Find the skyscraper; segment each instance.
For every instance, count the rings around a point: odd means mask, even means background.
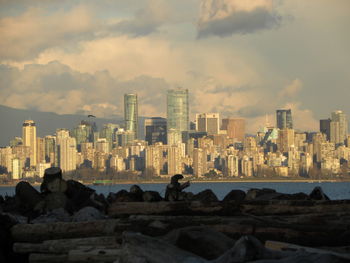
[[[167,121],[165,118],[157,117],[153,117],[145,120],[145,139],[148,143],[150,145],[154,144],[157,142],[161,142],[166,145],[167,135]]]
[[[57,148],[56,153],[57,158],[56,162],[62,170],[64,172],[70,172],[76,169],[76,152],[77,154],[76,145],[76,139],[72,137],[69,136],[69,131],[64,129],[60,129],[56,131],[56,137],[57,145],[56,143]]]
[[[209,136],[210,135],[219,134],[219,113],[204,113],[202,114],[196,114],[196,130],[202,132],[207,132]]]
[[[125,94],[124,97],[124,112],[125,130],[128,131],[132,131],[136,137],[133,138],[137,139],[138,133],[138,103],[137,94]]]
[[[289,129],[293,129],[293,125],[291,109],[281,109],[276,111],[276,116],[277,128],[282,129],[288,128]]]
[[[241,118],[227,118],[222,120],[222,125],[221,129],[227,131],[227,136],[230,138],[234,139],[234,138],[242,142],[244,141],[245,133],[245,119]]]
[[[347,118],[345,113],[339,110],[336,111],[332,112],[331,117],[331,122],[338,122],[339,124],[339,129],[335,129],[339,134],[335,136],[339,138],[339,143],[344,143],[344,142],[347,138],[348,130],[348,123]],[[334,142],[337,143],[338,143],[338,142]]]
[[[33,120],[26,120],[23,124],[22,132],[23,136],[23,144],[24,146],[28,146],[30,149],[30,166],[36,166],[37,160],[37,143],[36,132],[36,128],[35,124]]]
[[[189,110],[188,93],[187,89],[176,88],[178,89],[172,89],[167,91],[167,131],[173,129],[179,132],[188,131],[189,129]]]
[[[328,142],[329,140],[330,142],[330,133],[331,129],[330,122],[331,124],[331,119],[323,119],[321,120],[320,121],[320,132],[324,134],[326,134]]]

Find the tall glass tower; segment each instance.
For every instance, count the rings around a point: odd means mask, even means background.
[[[172,89],[167,91],[167,132],[171,129],[175,130],[179,132],[188,131],[189,129],[189,106],[188,93],[188,89],[176,88],[178,89]]]
[[[293,129],[293,125],[291,109],[281,109],[276,111],[276,114],[277,128],[282,129],[288,128],[289,129]]]
[[[134,133],[135,139],[137,138],[138,134],[138,103],[137,94],[125,94],[124,97],[124,110],[125,130],[127,131],[131,131]]]
[[[24,146],[28,146],[30,150],[30,166],[35,166],[37,163],[37,144],[36,127],[35,122],[32,120],[25,120],[23,124],[22,131],[23,144]]]

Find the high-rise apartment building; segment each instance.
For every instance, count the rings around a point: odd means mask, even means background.
[[[30,149],[30,166],[36,166],[37,160],[37,143],[36,128],[35,124],[33,120],[26,120],[23,124],[22,132],[23,138],[23,144],[24,146],[28,146]]]
[[[173,145],[175,146],[168,146],[167,162],[168,164],[168,174],[170,175],[181,174],[182,172],[181,152],[181,147],[179,146]]]
[[[77,155],[76,144],[76,139],[72,137],[68,136],[70,135],[68,130],[64,129],[58,129],[56,132],[56,154],[55,152],[56,160],[56,165],[57,165],[61,168],[63,172],[70,172],[76,169],[76,159]]]
[[[124,97],[124,112],[125,130],[128,131],[132,131],[135,135],[135,139],[139,138],[138,137],[138,99],[137,94],[125,94]]]
[[[194,148],[193,153],[193,171],[195,176],[197,177],[201,177],[206,173],[207,169],[207,154],[205,149],[199,148]]]
[[[220,129],[219,128],[219,113],[204,113],[202,114],[196,114],[196,130],[200,132],[207,132],[208,135],[212,135],[219,134]]]
[[[37,137],[37,163],[46,163],[45,152],[45,139],[43,138]]]
[[[222,125],[221,129],[227,131],[227,136],[232,139],[237,139],[237,140],[242,142],[244,141],[245,133],[245,119],[241,118],[226,118],[222,120]]]
[[[238,156],[230,154],[231,155],[227,155],[225,159],[225,175],[229,177],[237,177],[239,174],[239,160]]]
[[[161,142],[166,145],[167,139],[167,121],[165,118],[157,117],[153,117],[145,120],[145,140],[147,141],[149,145],[153,145],[157,142]]]
[[[177,89],[171,89],[167,91],[167,131],[173,129],[181,133],[189,130],[189,107],[188,90],[179,88]],[[169,131],[168,134],[169,136]]]
[[[160,147],[152,145],[153,146],[150,146],[146,147],[145,152],[145,164],[146,174],[149,176],[160,176],[161,164],[162,153]]]
[[[282,129],[288,128],[289,129],[293,129],[293,125],[292,114],[291,109],[281,109],[276,111],[276,116],[277,128]]]
[[[289,152],[289,148],[294,145],[295,136],[294,131],[293,129],[281,129],[283,130],[279,130],[279,132],[277,142],[278,150],[282,153],[284,153]]]
[[[327,140],[330,141],[331,122],[331,119],[323,119],[321,120],[320,121],[320,132],[324,134],[326,134]]]
[[[116,140],[115,132],[118,130],[119,126],[119,125],[111,123],[106,123],[108,124],[104,124],[102,129],[99,134],[99,138],[105,138],[108,143],[109,151],[110,151],[113,149],[114,143]]]
[[[347,139],[348,131],[348,123],[347,118],[345,113],[339,110],[332,112],[331,117],[331,129],[332,131],[332,123],[336,123],[335,122],[339,123],[338,125],[336,124],[334,125],[333,130],[333,136],[331,131],[331,136],[331,137],[338,138],[333,141],[331,140],[333,142],[337,144],[340,143],[345,143],[343,142]]]

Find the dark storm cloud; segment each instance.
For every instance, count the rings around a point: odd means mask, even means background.
[[[234,34],[247,34],[266,29],[270,29],[278,27],[281,23],[282,17],[275,13],[265,9],[266,8],[257,8],[252,11],[239,11],[235,12],[228,16],[222,19],[219,19],[206,22],[200,25],[198,29],[198,37],[201,38],[213,35],[221,37],[225,37],[230,36]]]

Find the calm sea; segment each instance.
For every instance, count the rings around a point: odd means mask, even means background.
[[[196,193],[206,189],[211,189],[217,196],[220,200],[224,198],[227,193],[234,189],[239,189],[245,191],[251,188],[271,188],[282,193],[293,193],[302,192],[309,194],[315,186],[321,186],[323,190],[332,200],[343,199],[350,199],[350,182],[318,182],[314,183],[300,182],[221,182],[215,183],[211,182],[209,183],[193,183],[185,190]],[[90,187],[96,190],[97,193],[106,195],[110,192],[117,192],[122,189],[128,190],[132,184],[115,184],[113,185],[97,185],[99,186],[91,185]],[[164,197],[165,189],[167,184],[163,183],[148,183],[146,184],[137,184],[144,190],[149,190],[158,191]],[[4,186],[0,188],[0,195],[14,195],[15,187],[10,187]]]

